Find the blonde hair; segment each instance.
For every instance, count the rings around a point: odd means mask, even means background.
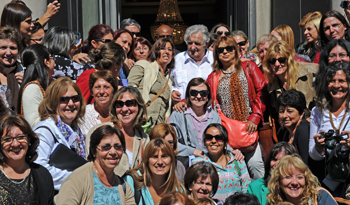
[[[199,198],[193,202],[197,205],[206,205],[210,204],[211,205],[215,205],[215,203],[209,198],[203,197],[205,198]]]
[[[299,27],[302,28],[308,23],[313,24],[316,28],[319,33],[320,20],[321,21],[322,16],[321,12],[317,11],[316,11],[314,12],[313,12],[306,14],[303,18],[299,23]]]
[[[303,204],[307,205],[310,198],[313,204],[317,203],[315,201],[318,192],[316,188],[320,186],[320,184],[316,176],[314,176],[308,167],[304,163],[298,154],[294,154],[292,155],[288,155],[282,158],[276,167],[272,172],[271,178],[268,184],[268,188],[270,192],[267,196],[268,204],[270,205],[279,204],[287,200],[286,199],[285,195],[280,188],[280,184],[282,180],[282,178],[291,173],[293,169],[300,171],[304,175],[305,179],[305,188],[302,194],[303,196],[299,204]]]
[[[264,75],[269,84],[271,84],[275,83],[278,79],[278,78],[275,74],[269,62],[270,59],[275,58],[277,54],[279,54],[283,57],[287,58],[286,64],[287,68],[287,90],[294,89],[296,89],[296,80],[298,79],[299,71],[299,66],[293,55],[294,49],[292,50],[286,41],[277,41],[272,44],[267,51],[265,58],[264,56],[263,67]]]
[[[282,24],[284,25],[280,25],[274,28],[273,31],[276,31],[281,37],[283,41],[287,42],[289,46],[290,46],[292,50],[293,48],[293,52],[295,52],[294,49],[294,34],[292,28],[290,26],[286,25]]]
[[[219,37],[217,41],[214,43],[213,54],[214,58],[214,62],[212,65],[213,68],[216,73],[220,72],[219,71],[223,66],[219,59],[219,54],[217,53],[217,49],[220,43],[223,42],[228,46],[232,45],[234,46],[235,58],[236,58],[234,64],[235,64],[235,68],[237,72],[237,73],[241,71],[242,68],[241,63],[239,59],[239,50],[236,42],[233,37],[229,36],[225,36],[223,37]]]

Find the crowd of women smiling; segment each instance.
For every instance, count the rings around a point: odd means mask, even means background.
[[[114,31],[107,25],[100,24],[92,26],[84,42],[77,33],[64,27],[51,27],[44,32],[45,23],[61,8],[57,0],[49,4],[47,14],[32,23],[31,10],[21,1],[14,0],[3,8],[0,29],[0,204],[59,204],[185,205],[198,204],[209,205],[258,204],[337,204],[336,200],[350,204],[349,172],[350,134],[350,96],[349,92],[350,74],[350,26],[348,21],[341,13],[332,10],[323,15],[317,11],[306,15],[298,25],[303,29],[306,41],[295,46],[293,30],[287,25],[280,25],[258,39],[253,50],[249,51],[250,41],[242,30],[230,31],[229,27],[221,23],[213,27],[210,33],[204,25],[197,26],[202,29],[185,36],[189,51],[195,53],[201,50],[212,59],[212,72],[206,77],[194,77],[186,83],[185,98],[176,104],[172,100],[172,81],[170,76],[177,63],[175,45],[171,36],[157,39],[153,45],[138,32],[122,28]],[[239,127],[231,127],[229,121],[243,124],[242,137],[232,133]],[[243,140],[256,135],[255,142],[240,147],[235,140]],[[345,155],[345,160],[329,169],[329,161],[339,159],[339,153]],[[341,137],[338,143],[330,144],[329,136],[330,130]],[[266,125],[271,134],[261,134]]]

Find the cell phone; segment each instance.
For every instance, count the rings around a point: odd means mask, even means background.
[[[348,1],[346,0],[342,0],[341,5],[340,3],[340,7],[344,8],[345,9],[350,9],[350,5]]]
[[[58,1],[55,5],[56,7],[59,2],[60,4],[60,0],[56,0]]]
[[[80,43],[81,37],[81,36],[80,32],[78,32],[75,34],[79,37],[78,38],[76,45]]]

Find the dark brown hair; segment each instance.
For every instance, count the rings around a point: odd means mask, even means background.
[[[225,36],[223,37],[219,37],[217,41],[214,43],[213,54],[214,58],[214,62],[212,65],[213,68],[216,73],[218,73],[221,68],[222,70],[223,66],[221,62],[220,63],[219,55],[217,51],[217,49],[220,43],[223,42],[228,46],[232,45],[234,46],[235,58],[235,67],[237,72],[241,71],[242,68],[241,63],[239,59],[240,53],[239,55],[239,50],[236,42],[233,37],[229,36]]]
[[[199,77],[200,78],[193,78],[188,84],[186,90],[185,98],[185,102],[186,102],[188,106],[191,106],[190,96],[189,91],[190,93],[190,88],[193,86],[197,86],[203,83],[204,83],[207,88],[208,92],[208,97],[207,95],[208,100],[207,101],[203,107],[204,111],[205,110],[211,105],[212,101],[211,94],[211,90],[209,84],[203,79]]]
[[[113,95],[117,92],[118,88],[118,80],[114,74],[109,70],[100,70],[95,72],[94,72],[90,74],[89,83],[90,92],[91,94],[93,93],[93,89],[94,85],[99,78],[101,78],[110,83],[113,88]]]
[[[177,137],[176,132],[173,126],[172,126],[168,124],[162,123],[154,126],[151,130],[149,134],[150,140],[154,139],[159,138],[165,139],[165,136],[169,134],[171,134],[172,135],[174,139],[173,138],[174,143],[174,147],[173,147],[175,155],[179,154],[178,153],[177,148]]]
[[[168,42],[171,44],[173,50],[172,51],[172,57],[171,61],[167,66],[167,68],[169,71],[170,74],[170,70],[174,68],[175,64],[175,47],[173,41],[169,38],[159,38],[154,44],[152,48],[149,53],[148,58],[147,56],[148,61],[152,62],[157,60],[160,56],[160,47],[165,47]]]

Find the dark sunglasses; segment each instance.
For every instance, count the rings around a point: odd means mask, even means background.
[[[209,92],[208,90],[203,90],[199,91],[195,90],[190,90],[189,94],[194,97],[198,96],[199,93],[201,97],[207,97]]]
[[[141,36],[140,32],[130,32],[132,35],[132,36],[136,35],[134,36],[139,37]]]
[[[242,41],[236,44],[240,45],[238,46],[245,46],[247,42],[248,41]]]
[[[99,145],[96,147],[100,147],[101,151],[107,152],[108,151],[109,151],[113,146],[115,150],[120,151],[124,151],[124,147],[121,145],[116,144],[112,146],[109,144],[105,144],[107,145]]]
[[[219,54],[224,52],[225,48],[227,52],[232,52],[234,50],[234,46],[232,44],[231,46],[221,47],[219,47],[216,49]]]
[[[287,57],[281,57],[277,59],[275,58],[270,59],[269,62],[271,64],[275,64],[277,60],[279,63],[285,63],[287,59],[285,58]]]
[[[137,101],[134,99],[130,99],[132,100],[126,100],[125,102],[123,101],[117,100],[115,104],[117,108],[121,108],[124,107],[125,104],[127,107],[133,107],[137,106]]]
[[[112,40],[110,39],[97,39],[94,41],[100,41],[104,43],[112,42]]]
[[[76,95],[72,96],[62,96],[60,99],[60,103],[68,104],[70,100],[72,100],[74,104],[75,103],[80,102],[81,99],[79,95]]]
[[[225,32],[221,31],[217,31],[216,33],[221,36],[224,32],[225,36],[229,36],[230,34],[230,32],[228,31]]]
[[[163,38],[173,38],[173,35],[162,35],[158,36],[158,39]]]
[[[205,140],[208,141],[212,141],[213,138],[215,138],[217,142],[218,141],[219,143],[219,141],[222,142],[224,141],[224,135],[223,134],[215,135],[214,136],[209,134],[205,134]]]

